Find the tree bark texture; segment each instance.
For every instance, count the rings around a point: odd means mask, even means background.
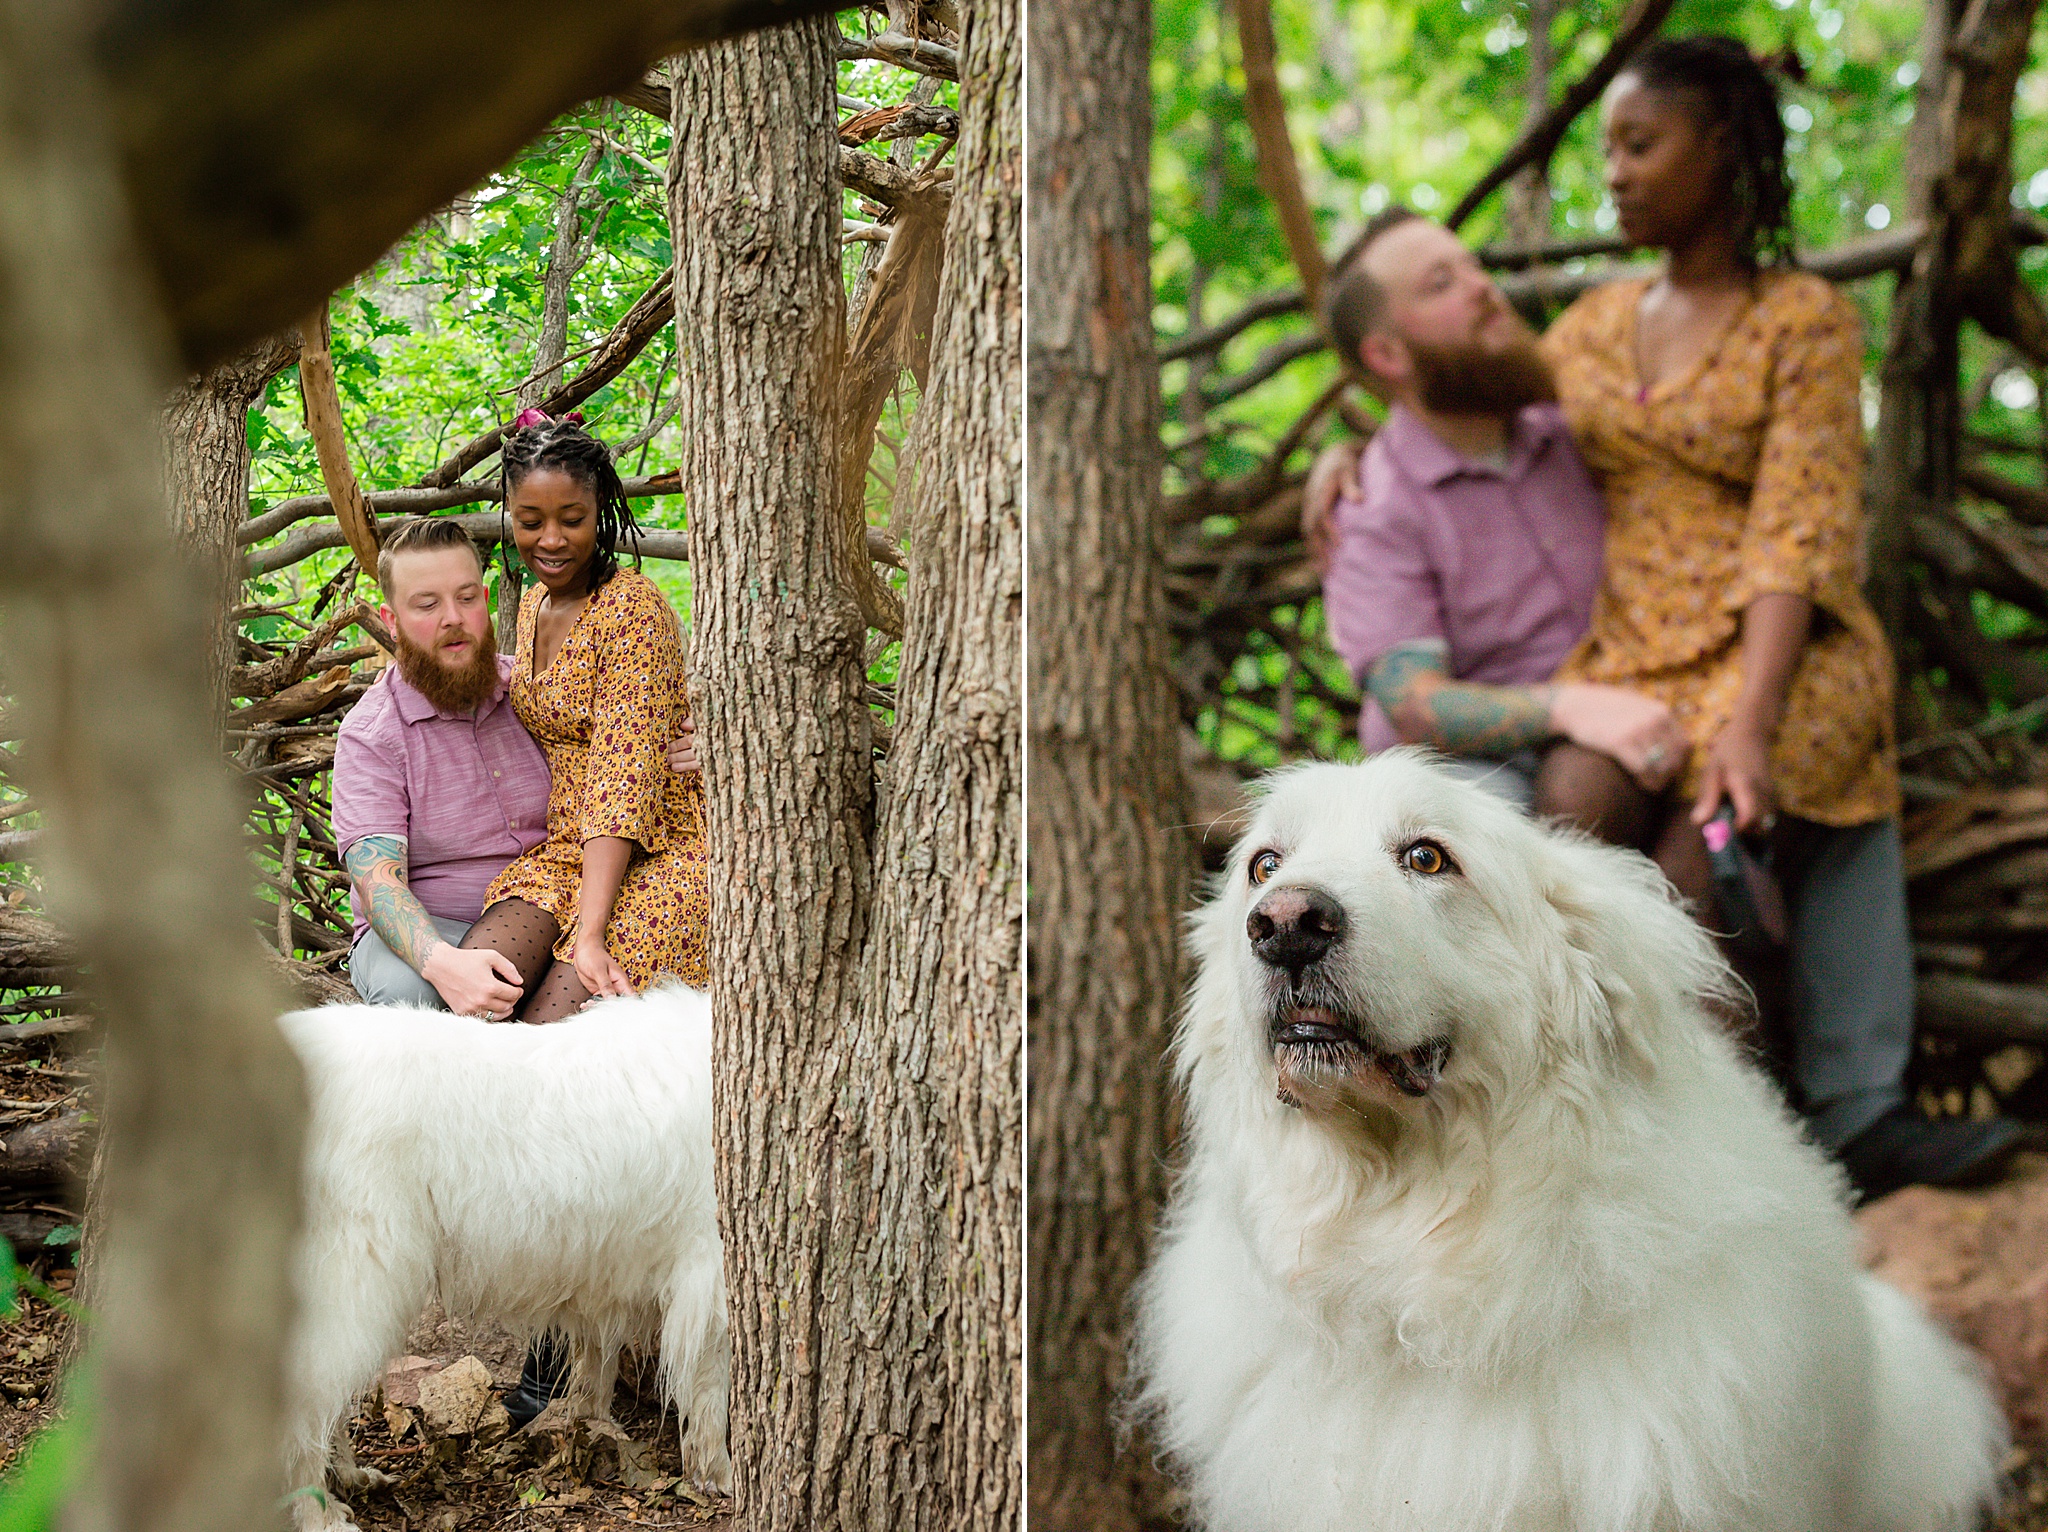
[[[176,539],[199,569],[206,588],[207,695],[224,699],[236,656],[232,617],[242,584],[242,561],[237,534],[248,514],[251,462],[247,431],[249,411],[272,377],[292,363],[299,350],[295,333],[273,335],[202,374],[191,377],[172,394],[162,413],[164,474]]]
[[[145,297],[154,287],[132,239],[102,82],[87,62],[84,3],[7,0],[0,7],[0,583],[7,671],[23,733],[22,778],[47,810],[49,827],[39,847],[53,914],[92,971],[107,1042],[107,1245],[100,1255],[102,1303],[91,1385],[94,1450],[65,1524],[80,1530],[272,1528],[277,1514],[282,1343],[291,1308],[284,1261],[296,1224],[304,1084],[273,1018],[284,1002],[255,941],[239,814],[213,732],[219,693],[206,691],[203,583],[174,551],[158,449],[162,403],[173,380],[171,334]]]
[[[829,8],[819,0],[472,0],[238,0],[109,0],[95,42],[113,87],[100,108],[116,139],[141,242],[189,367],[200,369],[298,318],[363,270],[414,223],[478,181],[569,107],[625,87],[665,54]]]
[[[928,1462],[941,1402],[894,1388],[937,1358],[921,1219],[903,1231],[868,1216],[882,1195],[930,1196],[920,1161],[907,1188],[881,1173],[905,1163],[900,1147],[870,1138],[871,1093],[890,1069],[860,1025],[863,947],[870,917],[873,780],[863,658],[865,631],[840,530],[838,366],[843,337],[834,26],[819,19],[685,56],[674,65],[672,181],[680,383],[699,406],[680,463],[692,541],[692,707],[707,763],[717,1149],[721,1224],[733,1335],[732,1424],[736,1514],[749,1530],[912,1525],[918,1485],[897,1482],[894,1465]],[[898,1279],[869,1288],[853,1278],[885,1261]],[[922,1122],[896,1124],[916,1144]]]
[[[1191,870],[1177,750],[1177,714],[1167,672],[1157,372],[1150,335],[1150,6],[1143,0],[1116,0],[1083,10],[1041,5],[1031,11],[1030,467],[1031,925],[1028,1155],[1030,1521],[1034,1528],[1131,1528],[1140,1517],[1141,1462],[1118,1457],[1110,1412],[1124,1369],[1126,1296],[1145,1259],[1160,1199],[1169,1129],[1165,1048],[1179,996],[1178,928]]]
[[[895,1091],[931,1113],[921,1154],[944,1204],[933,1255],[943,1284],[943,1373],[939,1519],[918,1524],[981,1532],[1019,1528],[1022,1518],[1022,939],[1023,511],[1022,35],[1018,0],[969,0],[962,21],[961,129],[928,381],[916,419],[910,580],[896,719],[878,834],[879,883],[867,1010],[877,1035],[895,1040]]]
[[[1020,45],[1011,8],[969,18],[960,148],[928,387],[913,428],[912,565],[891,757],[877,792],[862,657],[866,636],[845,520],[833,29],[812,23],[680,60],[674,94],[673,206],[682,387],[702,405],[682,461],[694,573],[693,698],[707,757],[720,1206],[734,1335],[733,1438],[738,1516],[747,1528],[1014,1527],[1020,1522],[1021,1182],[1018,959],[1021,904],[1021,496]]]

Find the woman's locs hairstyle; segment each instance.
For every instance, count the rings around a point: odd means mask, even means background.
[[[501,519],[508,511],[514,489],[533,471],[544,468],[557,469],[592,492],[596,505],[596,546],[590,569],[588,592],[595,593],[616,571],[619,544],[627,541],[638,568],[640,532],[608,447],[583,428],[580,415],[555,420],[532,408],[517,416],[501,447]],[[508,531],[502,541],[509,567],[511,540]]]
[[[1732,194],[1745,252],[1757,266],[1790,264],[1792,260],[1791,203],[1792,187],[1785,159],[1786,137],[1776,86],[1769,71],[1740,41],[1729,37],[1711,34],[1657,39],[1633,55],[1624,69],[1652,91],[1685,96],[1703,125],[1722,128],[1731,148]],[[1794,79],[1801,77],[1797,57],[1768,60],[1772,67]]]

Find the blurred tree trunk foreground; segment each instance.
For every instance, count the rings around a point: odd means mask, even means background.
[[[1163,1190],[1169,1088],[1163,1055],[1179,1000],[1178,927],[1192,868],[1182,805],[1176,703],[1167,675],[1158,379],[1150,331],[1150,6],[1147,0],[1120,0],[1082,9],[1041,4],[1032,11],[1031,400],[1031,904],[1029,1156],[1031,1524],[1035,1527],[1114,1530],[1136,1527],[1147,1507],[1142,1452],[1118,1455],[1112,1413],[1122,1374],[1127,1292],[1144,1262]]]

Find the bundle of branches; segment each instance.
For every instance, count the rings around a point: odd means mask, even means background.
[[[1900,666],[1902,757],[1909,803],[1926,806],[1908,823],[1910,892],[1922,977],[1923,1101],[1949,1112],[2007,1107],[2048,1118],[2048,785],[2048,492],[2038,488],[2048,436],[1996,440],[1964,430],[2000,376],[2048,367],[2048,319],[2018,270],[2017,252],[2048,232],[2011,204],[2011,105],[2034,7],[2023,0],[1986,0],[1953,36],[1946,8],[1930,6],[1922,58],[1933,71],[1908,151],[1906,217],[1882,234],[1800,257],[1802,265],[1842,284],[1889,276],[1893,300],[1870,473],[1872,596],[1892,635]],[[1267,764],[1350,749],[1358,706],[1356,686],[1322,636],[1319,581],[1299,534],[1302,494],[1312,451],[1332,437],[1368,438],[1378,407],[1341,373],[1253,458],[1237,447],[1236,403],[1329,350],[1321,329],[1306,321],[1325,275],[1282,116],[1264,0],[1238,7],[1257,164],[1302,283],[1246,301],[1235,315],[1157,343],[1182,403],[1168,437],[1167,578],[1195,813],[1202,824],[1228,826],[1244,777]],[[1626,244],[1613,238],[1514,244],[1480,252],[1511,299],[1535,321],[1625,268]],[[1609,56],[1531,124],[1446,221],[1454,228],[1492,191],[1522,173],[1540,177],[1566,128],[1669,6],[1639,0],[1622,20]],[[1959,335],[1966,321],[2004,344],[1964,388]],[[1240,371],[1220,371],[1226,346],[1260,326],[1275,337]]]

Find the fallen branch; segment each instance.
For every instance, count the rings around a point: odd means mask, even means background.
[[[838,47],[840,61],[875,60],[914,72],[952,81],[959,80],[959,54],[957,48],[903,34],[892,27],[870,38],[860,39],[841,36]]]
[[[299,528],[273,547],[252,551],[245,559],[245,575],[253,576],[289,566],[319,551],[344,546],[345,540],[336,525]],[[624,481],[627,499],[643,499],[680,493],[677,477],[673,473]],[[474,482],[436,492],[448,506],[497,500],[498,485]],[[476,537],[496,543],[500,512],[493,510],[454,518]],[[385,535],[407,516],[420,513],[416,502],[399,501],[398,514],[379,517],[380,535]],[[372,507],[381,510],[386,497],[372,497]],[[400,491],[393,498],[418,492]]]
[[[936,215],[943,224],[943,206],[950,201],[950,167],[941,167],[933,172],[923,173],[897,166],[885,159],[858,149],[843,146],[840,151],[841,180],[845,187],[888,207],[897,208],[909,201],[932,198],[942,208]]]
[[[8,1189],[59,1184],[83,1174],[84,1166],[79,1154],[88,1144],[86,1113],[74,1110],[45,1121],[18,1129],[0,1143],[0,1186]]]
[[[952,139],[958,139],[960,128],[958,113],[939,104],[906,102],[861,112],[841,123],[838,130],[841,144],[851,146],[872,142],[883,142],[929,135]]]
[[[1938,971],[1920,974],[1917,986],[1919,1019],[1923,1025],[1938,1031],[1998,1041],[2048,1042],[2048,989],[1999,983]]]
[[[12,1024],[0,1028],[0,1048],[16,1048],[44,1038],[70,1035],[90,1030],[93,1024],[91,1018],[74,1015],[65,1015],[37,1021]]]
[[[362,603],[356,602],[333,614],[285,654],[261,664],[235,667],[230,683],[231,695],[260,701],[300,681],[313,669],[332,670],[334,662],[324,667],[316,667],[314,661],[329,642],[344,629],[355,624],[368,610]]]

